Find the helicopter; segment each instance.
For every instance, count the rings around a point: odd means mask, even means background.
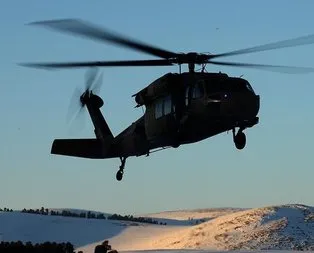
[[[249,81],[241,77],[233,77],[221,72],[217,73],[206,72],[206,64],[252,68],[287,73],[305,73],[314,72],[314,68],[301,67],[214,61],[214,58],[239,55],[314,43],[314,35],[310,35],[263,45],[217,54],[206,54],[193,52],[183,53],[175,53],[128,37],[111,31],[103,27],[78,19],[58,19],[33,22],[29,25],[38,25],[58,31],[113,44],[149,54],[162,59],[138,60],[104,61],[49,63],[25,63],[20,65],[29,67],[55,69],[60,68],[90,68],[86,76],[85,90],[81,92],[77,99],[80,103],[81,108],[87,108],[94,127],[95,138],[75,139],[55,139],[52,144],[51,154],[92,159],[103,159],[120,158],[121,164],[116,174],[116,180],[121,181],[124,174],[126,159],[130,157],[147,156],[151,153],[169,148],[177,148],[181,145],[195,143],[225,132],[232,130],[233,141],[237,149],[242,150],[246,145],[246,137],[244,130],[251,128],[259,123],[260,96],[256,94]],[[145,111],[143,115],[133,122],[122,132],[114,136],[100,109],[105,104],[97,92],[100,88],[102,75],[98,74],[98,67],[113,67],[168,66],[179,65],[179,73],[167,72],[133,95],[137,107],[144,107]],[[182,72],[180,67],[184,64],[188,64],[188,71]],[[201,65],[201,71],[195,70],[195,65]]]

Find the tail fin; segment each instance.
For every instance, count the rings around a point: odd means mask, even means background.
[[[86,104],[92,120],[95,130],[94,130],[96,137],[95,139],[55,139],[52,146],[51,150],[51,154],[88,158],[94,159],[109,158],[109,154],[111,153],[111,145],[114,138],[112,133],[109,127],[100,110],[100,107],[104,104],[101,98],[93,94],[90,99]]]
[[[51,154],[79,157],[86,158],[97,159],[101,159],[113,157],[112,149],[112,145],[114,137],[109,127],[100,110],[100,108],[103,104],[103,100],[98,96],[92,94],[86,102],[86,105],[95,128],[94,133],[95,131],[96,139],[55,139],[52,146],[51,150]]]
[[[94,133],[95,131],[96,138],[100,140],[105,146],[107,146],[111,144],[114,138],[114,137],[109,127],[100,110],[103,104],[103,100],[98,96],[93,94],[90,98],[90,100],[86,105],[90,115],[92,121],[95,128]]]

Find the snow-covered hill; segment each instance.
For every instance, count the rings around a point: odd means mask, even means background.
[[[91,219],[77,218],[57,216],[52,216],[15,212],[2,212],[0,215],[0,232],[3,241],[15,241],[19,240],[25,242],[29,241],[38,243],[46,241],[52,241],[61,242],[68,241],[77,247],[83,246],[98,241],[118,235],[125,227],[115,224],[114,221]]]
[[[246,209],[240,208],[209,208],[205,209],[198,209],[186,210],[166,211],[157,213],[153,213],[141,215],[142,216],[147,217],[151,217],[155,219],[164,219],[187,221],[195,221],[208,220],[219,217],[220,216],[239,211],[243,210],[247,210]]]
[[[198,249],[221,249],[225,250],[244,249],[314,249],[314,208],[302,205],[284,205],[253,209],[235,212],[228,214],[222,215],[205,223],[180,231],[175,237],[168,235],[158,239],[156,243],[160,248],[174,248],[179,249],[183,248]]]
[[[112,247],[120,251],[125,250],[189,249],[223,250],[276,249],[289,250],[293,249],[314,250],[314,207],[294,204],[251,209],[235,209],[231,208],[221,209],[192,210],[167,212],[151,214],[146,214],[145,217],[154,217],[163,221],[168,220],[167,225],[157,225],[153,224],[122,221],[64,217],[13,212],[0,212],[0,234],[5,241],[16,241],[16,240],[37,242],[50,241],[69,241],[77,248],[84,251],[84,253],[93,252],[95,245],[105,239],[109,239]],[[190,221],[204,221],[198,224]]]

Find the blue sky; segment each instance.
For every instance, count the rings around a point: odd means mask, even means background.
[[[0,150],[0,193],[1,205],[13,208],[54,207],[71,207],[123,213],[141,213],[175,209],[225,206],[252,207],[286,203],[299,203],[314,205],[312,180],[314,176],[312,146],[314,139],[313,99],[314,85],[314,74],[293,75],[238,68],[208,66],[206,70],[227,72],[231,76],[244,75],[261,97],[260,124],[247,131],[247,147],[239,152],[234,146],[231,133],[225,133],[195,144],[156,153],[148,157],[131,158],[127,160],[126,171],[123,181],[117,183],[115,176],[119,163],[119,159],[97,161],[50,155],[50,149],[53,138],[78,138],[93,137],[93,129],[86,111],[84,128],[80,131],[71,131],[72,127],[65,120],[71,96],[76,87],[83,87],[85,70],[81,69],[75,70],[49,71],[24,68],[15,64],[19,62],[42,61],[147,59],[151,56],[121,48],[25,25],[33,21],[62,18],[81,18],[169,50],[184,52],[192,51],[218,53],[314,33],[313,16],[314,1],[275,1],[226,1],[164,1],[94,1],[23,1],[11,0],[3,3],[0,12],[1,45],[0,50],[1,115]],[[142,114],[142,109],[134,109],[135,103],[131,95],[165,73],[178,71],[178,67],[104,68],[104,83],[100,94],[106,102],[102,110],[114,134],[117,134]],[[222,59],[248,62],[305,66],[314,66],[313,55],[314,45],[309,45]]]

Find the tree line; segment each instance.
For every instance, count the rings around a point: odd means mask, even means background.
[[[3,253],[48,253],[46,252],[55,253],[75,253],[74,248],[74,246],[69,242],[64,243],[48,242],[32,244],[33,243],[29,242],[24,243],[20,241],[15,241],[17,242],[0,242],[0,252]]]
[[[127,215],[123,216],[118,214],[114,214],[109,216],[108,215],[107,219],[112,220],[117,220],[130,221],[146,223],[156,224],[163,225],[167,225],[166,221],[165,223],[159,222],[148,217],[135,217],[131,215]]]
[[[159,222],[158,221],[148,217],[135,217],[131,215],[126,215],[114,214],[106,216],[102,213],[94,213],[90,211],[84,212],[72,212],[68,210],[56,211],[58,210],[50,210],[47,208],[42,207],[39,209],[26,209],[24,208],[19,212],[26,213],[36,214],[43,215],[59,216],[70,217],[83,218],[92,219],[115,220],[128,221],[146,223],[163,225],[167,225],[167,223]],[[9,212],[13,212],[13,210],[8,208],[1,209],[0,207],[0,211]]]
[[[13,212],[13,209],[5,208],[4,209],[0,208],[0,211],[7,212]]]

